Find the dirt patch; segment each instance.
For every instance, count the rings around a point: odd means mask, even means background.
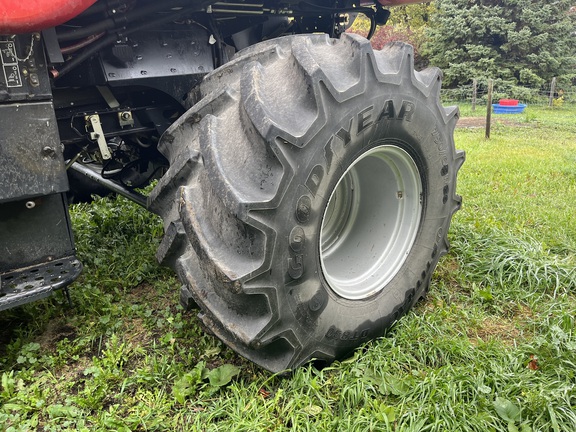
[[[59,381],[65,386],[69,386],[68,390],[73,394],[77,394],[78,390],[82,387],[86,377],[84,371],[94,364],[90,357],[82,357],[75,361],[70,361],[55,372],[59,378]]]
[[[155,338],[154,337],[153,332],[147,329],[142,319],[140,318],[135,318],[125,323],[122,330],[123,334],[123,339],[131,345],[145,347],[152,343]]]
[[[469,331],[468,336],[471,342],[475,344],[481,340],[485,342],[493,340],[497,340],[508,346],[514,346],[518,340],[523,340],[531,335],[526,334],[531,332],[528,330],[527,322],[533,315],[533,311],[525,305],[517,305],[508,315],[506,318],[500,317],[495,317],[487,318],[482,321],[481,325]]]
[[[479,340],[486,342],[492,340],[498,340],[509,346],[513,346],[516,340],[523,336],[516,326],[510,320],[505,320],[485,319],[479,328],[475,329],[475,334],[469,335],[472,343]]]
[[[485,117],[463,117],[458,120],[457,128],[468,128],[472,129],[477,128],[485,128],[486,122]],[[492,116],[491,119],[491,126],[502,125],[516,127],[533,127],[533,125],[529,123],[519,121],[519,120],[511,118],[506,118],[496,117]]]
[[[76,328],[57,319],[49,321],[44,331],[40,336],[38,342],[41,346],[43,351],[54,351],[57,343],[65,339],[72,341],[76,338],[77,334]]]
[[[177,288],[174,288],[174,292],[160,292],[151,284],[147,282],[143,282],[138,285],[127,292],[126,297],[131,304],[147,304],[154,305],[154,309],[161,310],[167,307],[175,306],[178,298],[177,295]]]

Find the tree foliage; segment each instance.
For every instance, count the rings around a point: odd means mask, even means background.
[[[576,14],[569,12],[574,0],[557,0],[551,3],[539,0],[436,0],[437,11],[432,17],[424,50],[432,65],[441,67],[445,74],[444,83],[450,86],[466,84],[475,78],[482,80],[492,78],[514,85],[538,87],[555,76],[569,78],[576,66],[575,22]]]
[[[433,2],[414,4],[396,7],[392,8],[390,18],[386,24],[382,26],[377,26],[376,30],[371,40],[371,44],[373,48],[379,50],[386,44],[398,41],[408,43],[414,47],[415,57],[415,65],[417,69],[423,68],[427,63],[426,59],[421,56],[421,47],[424,41],[425,35],[425,30],[435,9]],[[363,15],[359,15],[355,20],[349,31],[363,36],[367,36],[370,28],[370,22],[368,18]]]
[[[435,2],[428,2],[424,3],[414,4],[395,7],[391,9],[391,15],[388,23],[394,26],[402,26],[412,30],[427,26],[435,10]]]
[[[418,61],[420,48],[422,41],[423,30],[421,29],[408,28],[401,25],[393,25],[387,24],[383,26],[377,26],[376,30],[371,39],[371,44],[374,49],[378,50],[382,49],[384,45],[394,42],[399,41],[411,44],[414,48],[415,52],[416,61]],[[347,31],[366,37],[369,31],[370,26],[370,22],[365,16],[359,16],[354,23],[354,25]]]

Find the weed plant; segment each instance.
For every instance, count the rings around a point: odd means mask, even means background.
[[[576,192],[576,108],[565,105],[555,110],[532,108],[520,116],[498,117],[490,141],[484,139],[484,128],[456,129],[457,147],[467,151],[467,160],[460,173],[458,191],[465,198],[462,210],[455,217],[450,234],[452,248],[436,270],[428,297],[394,325],[387,335],[358,349],[353,357],[319,370],[310,364],[285,377],[270,375],[242,359],[202,330],[193,312],[185,312],[177,305],[179,284],[171,272],[158,266],[153,258],[163,230],[159,219],[122,198],[103,198],[71,208],[79,256],[85,267],[82,277],[70,288],[74,308],[69,308],[61,295],[0,314],[0,429],[7,431],[282,431],[546,431],[567,432],[576,431],[576,225],[574,221]]]

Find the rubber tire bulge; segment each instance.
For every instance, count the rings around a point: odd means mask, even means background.
[[[455,191],[457,174],[465,155],[454,150],[453,133],[458,115],[457,108],[443,108],[439,102],[441,72],[434,67],[418,73],[413,70],[413,50],[408,44],[394,43],[377,52],[361,37],[345,34],[338,41],[323,35],[292,36],[264,42],[238,53],[234,60],[208,75],[196,93],[199,101],[170,128],[161,140],[160,149],[172,165],[150,196],[150,207],[164,217],[166,233],[157,257],[174,268],[184,284],[183,289],[200,306],[202,322],[235,351],[272,372],[292,369],[314,358],[327,362],[343,357],[365,341],[378,337],[425,294],[438,259],[448,250],[447,234],[452,216],[462,201]],[[331,247],[339,249],[333,254],[326,252]]]

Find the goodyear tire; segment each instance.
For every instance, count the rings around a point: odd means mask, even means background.
[[[336,41],[322,35],[288,37],[261,43],[239,53],[234,60],[208,75],[195,94],[199,101],[167,131],[159,146],[172,165],[150,197],[150,207],[164,217],[166,233],[157,258],[173,266],[182,281],[184,297],[191,296],[200,308],[201,321],[235,351],[272,372],[291,369],[313,359],[328,362],[347,355],[357,346],[380,335],[426,293],[434,267],[448,248],[447,235],[452,215],[461,205],[455,191],[457,173],[465,154],[455,151],[452,134],[457,120],[457,108],[443,108],[438,101],[442,75],[438,69],[413,71],[413,48],[397,42],[375,52],[365,39],[349,34]]]

